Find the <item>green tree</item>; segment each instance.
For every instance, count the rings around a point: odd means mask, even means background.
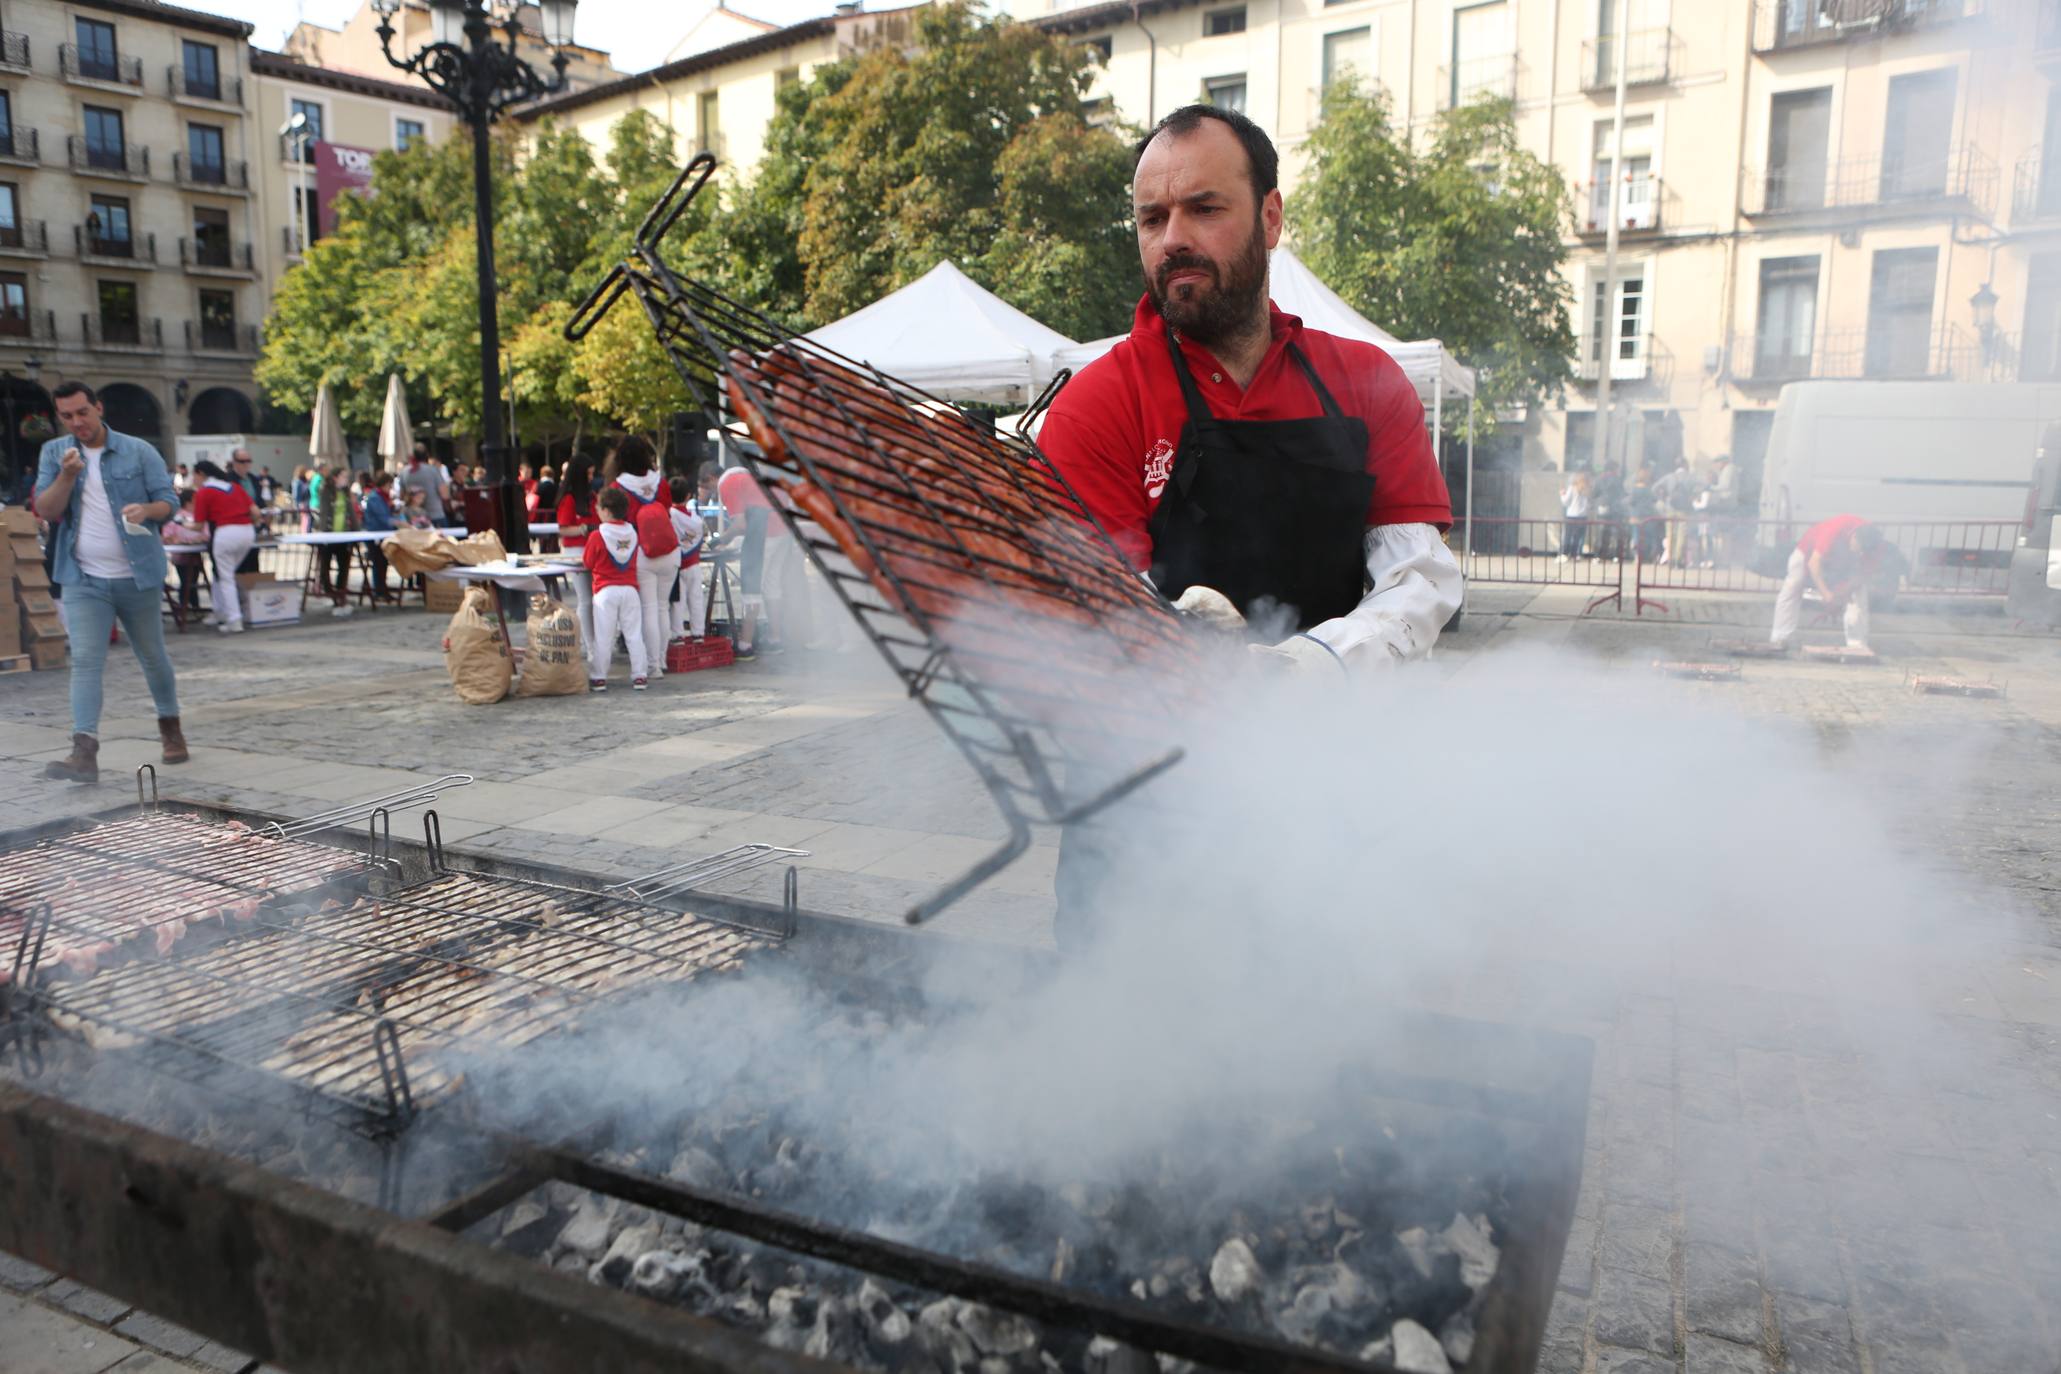
[[[1128,168],[1118,135],[1086,123],[1087,60],[1081,47],[1030,26],[984,16],[965,0],[925,8],[916,18],[917,46],[879,48],[855,60],[834,86],[783,106],[780,121],[801,120],[792,149],[805,168],[798,248],[809,323],[823,323],[860,308],[949,258],[1003,299],[1074,333],[1111,333],[1128,317],[1133,290],[1104,273],[1077,270],[1102,252],[1125,221]],[[1083,177],[1069,198],[1049,194],[1050,180],[1035,166],[1040,158],[1057,158]],[[1005,239],[1013,251],[1007,256],[994,251]],[[1028,272],[1023,254],[1034,245]]]
[[[1441,115],[1421,149],[1394,126],[1386,98],[1346,79],[1328,90],[1322,119],[1308,139],[1308,166],[1287,210],[1294,246],[1309,267],[1356,309],[1402,338],[1440,338],[1457,358],[1481,370],[1481,384],[1466,424],[1484,429],[1499,408],[1542,401],[1568,377],[1575,341],[1569,319],[1570,288],[1561,272],[1573,202],[1558,170],[1519,146],[1509,102],[1482,100]]]

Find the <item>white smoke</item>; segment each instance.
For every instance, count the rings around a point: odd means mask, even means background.
[[[1715,1209],[1755,1218],[1762,1246],[1784,1243],[1783,1191],[1796,1175],[1825,1180],[1846,1265],[1817,1284],[1855,1292],[1868,1265],[1898,1255],[1922,1288],[1937,1249],[1938,1217],[1913,1223],[1898,1202],[1905,1159],[1986,1137],[1954,1170],[2015,1148],[2036,1178],[2035,1142],[2055,1138],[2057,1104],[2006,1025],[1958,1015],[1949,989],[2027,936],[2027,912],[1908,841],[1910,757],[1829,756],[1810,727],[1736,712],[1720,693],[1535,652],[1500,652],[1338,687],[1325,677],[1231,693],[1217,718],[1189,723],[1189,759],[1103,819],[1126,856],[1103,890],[1103,940],[1042,973],[1006,973],[1008,956],[952,957],[938,937],[908,937],[937,956],[923,976],[937,1024],[832,1033],[836,982],[796,977],[770,959],[764,973],[641,1004],[601,1041],[564,1056],[527,1051],[514,1073],[477,1070],[488,1096],[523,1093],[515,1110],[568,1122],[635,1122],[629,1136],[665,1139],[665,1122],[776,1110],[785,1128],[864,1158],[875,1170],[938,1183],[1001,1174],[1053,1188],[1119,1184],[1179,1160],[1197,1177],[1293,1188],[1295,1123],[1325,1109],[1343,1074],[1370,1060],[1405,1069],[1421,1058],[1412,1013],[1423,1008],[1511,1028],[1549,1027],[1597,1036],[1596,1150],[1611,1103],[1732,1103],[1771,1053],[1802,1083],[1829,1074],[1888,1118],[1951,1090],[1956,1125],[1854,1154],[1800,1085],[1797,1108],[1781,1119],[1748,1095],[1724,1130],[1760,1132],[1753,1168],[1713,1173],[1693,1166],[1708,1127],[1697,1114],[1615,1125],[1608,1176],[1586,1181],[1608,1199],[1619,1171],[1660,1170],[1666,1208],[1697,1217]],[[2061,1211],[2051,1187],[2015,1200],[2048,1228],[2018,1226],[1996,1263],[2021,1277],[2061,1272]],[[1633,1002],[1696,1035],[1699,1057],[1645,1061],[1615,1023]],[[1989,743],[1971,727],[1932,768],[1943,798]],[[844,1198],[839,1222],[876,1225],[863,1196]],[[1968,1230],[1997,1235],[1990,1189]],[[1621,1090],[1638,1075],[1659,1085],[1643,1095]],[[1492,1079],[1498,1064],[1460,1066]]]

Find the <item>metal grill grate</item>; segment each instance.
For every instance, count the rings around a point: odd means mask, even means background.
[[[761,451],[751,461],[789,527],[855,620],[978,771],[1013,830],[1002,850],[908,914],[912,922],[934,914],[1022,851],[1029,818],[1065,825],[1107,805],[1180,758],[1167,734],[1173,709],[1202,679],[1198,648],[1168,604],[1134,571],[1053,466],[1027,441],[993,431],[942,400],[791,334],[777,322],[669,269],[661,243],[711,176],[716,162],[705,154],[691,161],[641,226],[631,255],[594,289],[567,327],[579,339],[627,293],[634,292],[665,351],[702,406],[741,418]],[[1067,795],[1061,785],[1068,766],[1084,762],[1111,782],[1092,796]]]
[[[381,1129],[405,1125],[419,1107],[457,1087],[454,1058],[473,1049],[517,1047],[545,1032],[566,1027],[603,998],[735,968],[748,952],[777,942],[773,935],[570,887],[474,874],[443,874],[391,896],[368,897],[296,919],[261,915],[246,935],[165,959],[133,962],[77,979],[52,980],[26,989],[30,1003],[55,1026],[103,1049],[139,1050],[168,1072],[281,1080],[355,1124]]]

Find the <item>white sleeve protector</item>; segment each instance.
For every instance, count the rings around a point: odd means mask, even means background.
[[[1462,603],[1465,588],[1462,570],[1436,528],[1429,524],[1393,524],[1369,527],[1366,536],[1367,565],[1371,590],[1351,612],[1313,626],[1306,634],[1327,646],[1349,669],[1419,658],[1431,648],[1442,628]]]

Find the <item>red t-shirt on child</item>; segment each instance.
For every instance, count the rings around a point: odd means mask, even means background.
[[[607,542],[598,531],[586,541],[582,561],[592,575],[592,585],[595,590],[613,586],[622,586],[634,589],[637,585],[637,556],[634,549],[624,561],[618,563],[608,549]],[[620,525],[628,522],[605,521],[604,525]]]

